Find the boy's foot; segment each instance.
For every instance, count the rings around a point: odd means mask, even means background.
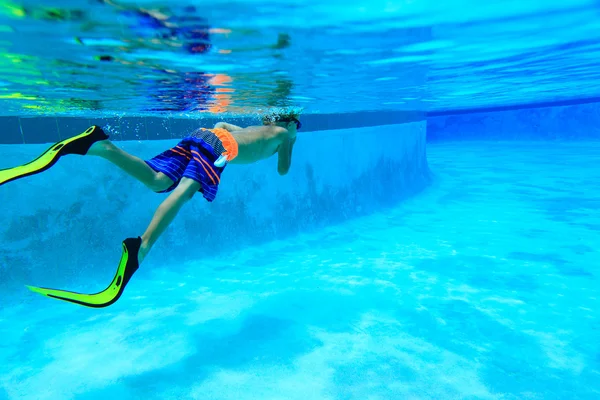
[[[50,168],[63,156],[73,154],[86,155],[92,146],[99,142],[108,142],[108,136],[99,126],[92,126],[84,132],[80,134],[66,139],[54,144],[33,161],[16,167],[0,170],[0,186],[8,182],[13,181],[28,176],[40,173]]]
[[[45,296],[77,304],[88,307],[97,308],[106,307],[116,302],[122,294],[128,282],[139,267],[138,256],[142,240],[140,237],[125,239],[122,244],[123,251],[120,262],[113,280],[105,290],[94,294],[85,294],[55,289],[27,286],[31,290]]]
[[[86,155],[92,146],[99,141],[106,141],[109,137],[100,127],[94,125],[89,128],[83,133],[77,136],[70,138],[65,141],[59,143],[59,145],[64,143],[64,145],[59,147],[61,155],[71,154]]]

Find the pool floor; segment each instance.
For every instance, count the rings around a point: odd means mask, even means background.
[[[600,258],[596,248],[600,226],[599,144],[479,143],[432,144],[427,151],[437,181],[427,192],[390,210],[280,242],[274,242],[216,259],[152,270],[135,276],[120,301],[106,310],[92,310],[23,293],[26,302],[0,310],[0,399],[163,399],[268,400],[355,399],[359,400],[428,399],[600,399]]]

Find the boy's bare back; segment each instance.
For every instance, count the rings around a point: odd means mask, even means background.
[[[282,175],[286,174],[289,169],[291,162],[291,155],[294,144],[296,140],[296,132],[292,132],[282,127],[274,125],[260,126],[251,126],[244,128],[240,128],[233,125],[223,123],[217,127],[229,130],[238,144],[238,153],[237,157],[230,161],[231,164],[250,164],[270,157],[277,153],[278,155],[278,172]]]

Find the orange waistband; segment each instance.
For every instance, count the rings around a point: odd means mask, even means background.
[[[215,134],[222,143],[225,150],[226,151],[221,154],[226,157],[227,161],[230,161],[237,157],[238,153],[238,144],[231,133],[225,129],[221,128],[217,128],[213,129],[207,129]]]

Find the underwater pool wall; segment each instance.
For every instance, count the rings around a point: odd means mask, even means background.
[[[254,244],[280,239],[373,212],[392,205],[423,190],[430,182],[425,146],[426,123],[424,119],[405,123],[300,133],[294,151],[291,171],[285,176],[278,176],[275,157],[250,166],[231,165],[224,171],[217,199],[212,203],[206,202],[200,194],[184,207],[172,225],[161,238],[143,265],[147,268],[226,253]],[[157,207],[167,195],[154,193],[104,160],[92,157],[70,156],[62,159],[47,172],[0,186],[0,202],[4,211],[0,214],[0,291],[28,284],[63,286],[82,277],[109,280],[119,260],[122,239],[142,234]],[[30,161],[47,148],[47,144],[0,145],[0,169]],[[176,144],[178,139],[117,142],[122,148],[143,158],[148,158]]]
[[[586,103],[584,99],[579,101],[509,107],[502,107],[474,110],[435,112],[428,114],[427,138],[429,142],[465,140],[494,140],[505,141],[510,140],[533,141],[539,140],[550,141],[595,141],[600,140],[600,102],[595,101]]]

